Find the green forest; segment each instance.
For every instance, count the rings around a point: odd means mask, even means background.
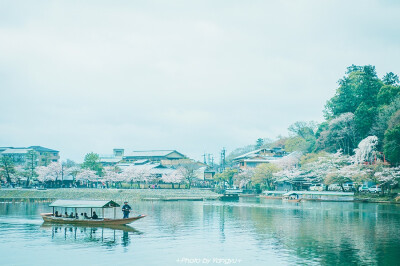
[[[352,65],[348,67],[344,77],[339,80],[335,95],[328,100],[323,111],[325,119],[321,124],[313,121],[298,121],[288,127],[289,137],[280,136],[276,141],[260,138],[252,145],[235,150],[227,158],[231,159],[239,154],[262,147],[283,147],[289,152],[300,151],[304,154],[323,152],[335,153],[340,149],[344,155],[352,155],[360,142],[368,136],[376,136],[378,140],[377,149],[383,159],[394,166],[400,164],[400,87],[399,78],[396,74],[389,72],[381,78],[378,77],[374,66],[369,65],[363,66]]]
[[[228,155],[227,161],[230,166],[224,173],[216,175],[217,180],[226,180],[239,186],[254,187],[273,191],[277,181],[291,181],[301,179],[313,184],[320,183],[327,185],[338,185],[344,191],[343,185],[348,182],[353,182],[359,187],[365,182],[372,182],[389,191],[398,186],[400,174],[400,84],[398,75],[390,72],[379,78],[374,67],[370,65],[362,66],[353,65],[347,68],[344,76],[338,82],[338,86],[334,95],[326,103],[323,112],[325,120],[320,123],[313,121],[298,121],[288,127],[288,136],[280,136],[273,141],[261,137],[252,145],[236,149]],[[237,171],[235,165],[234,158],[245,153],[262,148],[270,149],[276,147],[284,148],[289,155],[271,164],[261,164],[254,168],[243,168]]]

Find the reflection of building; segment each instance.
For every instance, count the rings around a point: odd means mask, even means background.
[[[53,162],[58,162],[60,158],[59,151],[47,148],[40,146],[31,146],[29,147],[0,147],[0,155],[10,157],[13,161],[15,165],[22,165],[26,164],[28,156],[30,151],[33,151],[35,155],[35,165],[40,166],[47,165]]]
[[[233,161],[237,164],[239,168],[243,169],[250,168],[254,168],[261,164],[269,163],[278,159],[281,158],[287,154],[283,149],[278,147],[279,148],[268,149],[264,148],[249,152],[245,154],[239,156],[233,159]]]

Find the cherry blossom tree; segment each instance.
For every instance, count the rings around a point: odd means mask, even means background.
[[[179,184],[179,188],[181,182],[184,181],[185,177],[183,176],[182,172],[178,170],[175,170],[168,173],[164,173],[161,178],[162,181],[166,183],[170,183],[172,184],[172,188],[174,188],[174,184]]]
[[[111,184],[117,183],[122,181],[122,177],[120,173],[119,174],[119,169],[118,169],[115,167],[104,167],[104,174],[103,178],[104,182],[111,182]]]
[[[82,171],[77,174],[76,179],[78,181],[85,182],[83,183],[88,183],[88,181],[94,182],[98,182],[100,178],[96,173],[95,171],[87,169],[82,169]]]
[[[129,165],[121,174],[121,180],[125,181],[130,183],[132,188],[134,182],[137,182],[139,188],[141,182],[146,182],[151,180],[151,166],[145,165],[135,166],[137,165]]]
[[[35,169],[35,170],[38,175],[37,177],[38,181],[43,182],[49,182],[47,181],[56,182],[61,182],[64,172],[61,164],[57,162],[53,162],[47,166],[40,166]]]
[[[303,154],[302,152],[296,151],[295,151],[286,156],[283,157],[273,162],[275,164],[281,169],[289,169],[297,167]]]
[[[184,177],[186,181],[188,183],[188,187],[190,190],[193,181],[196,177],[196,171],[199,167],[195,164],[181,164],[178,169]]]
[[[386,167],[374,173],[374,177],[379,184],[380,184],[382,188],[383,193],[385,189],[389,189],[394,186],[398,184],[400,177],[400,167]]]
[[[245,187],[250,184],[251,184],[251,180],[254,175],[254,169],[249,168],[247,169],[242,169],[236,176],[236,180],[235,178],[234,184],[240,188],[241,189]]]
[[[355,149],[354,162],[357,164],[368,163],[372,163],[376,158],[378,139],[376,136],[369,136],[364,139],[358,144],[358,148]]]

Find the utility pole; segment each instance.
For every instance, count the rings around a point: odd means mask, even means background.
[[[203,156],[203,160],[204,164],[207,164],[206,155],[206,153],[204,153]]]
[[[222,173],[225,169],[225,164],[226,156],[225,158],[226,154],[226,150],[224,147],[221,152],[220,163],[221,171]]]

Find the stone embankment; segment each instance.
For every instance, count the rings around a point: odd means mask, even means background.
[[[166,201],[175,200],[208,200],[217,199],[219,195],[209,190],[203,189],[97,189],[75,188],[65,188],[63,189],[49,189],[45,190],[29,189],[0,189],[0,201],[25,201],[29,200],[42,201],[51,201],[57,199],[108,200],[113,200],[118,202],[137,200],[162,200]]]

